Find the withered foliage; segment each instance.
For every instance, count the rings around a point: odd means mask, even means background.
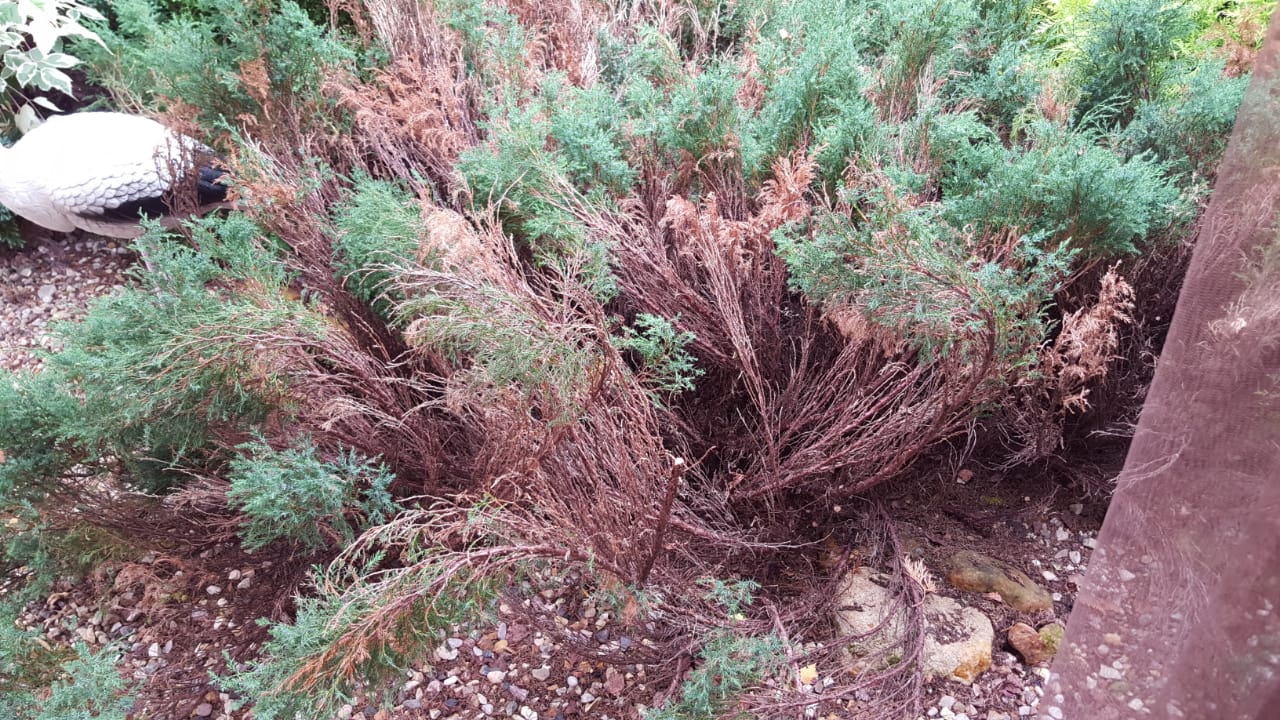
[[[545,70],[558,70],[564,72],[573,84],[583,87],[591,87],[599,73],[597,33],[602,24],[606,11],[603,4],[592,0],[568,0],[564,2],[540,2],[536,0],[512,0],[507,5],[529,35],[526,45],[526,56],[535,65]]]
[[[444,201],[459,207],[465,188],[453,169],[459,154],[477,141],[470,84],[457,82],[460,62],[439,66],[425,66],[402,58],[388,69],[378,71],[370,84],[329,83],[325,88],[349,114],[358,132],[351,136],[371,167],[386,177],[411,178],[422,174]]]
[[[1106,379],[1120,348],[1122,328],[1133,321],[1133,289],[1112,267],[1101,277],[1097,297],[1093,304],[1069,313],[1062,318],[1056,339],[1041,350],[1034,370],[1018,386],[1019,399],[1013,418],[1003,426],[1016,438],[1015,449],[1006,462],[1009,467],[1052,457],[1061,450],[1064,425],[1068,417],[1090,409],[1089,394]]]

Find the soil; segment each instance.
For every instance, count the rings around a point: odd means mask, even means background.
[[[920,716],[996,720],[1029,716],[1034,712],[1046,668],[1026,666],[1004,645],[1007,628],[1020,621],[1038,627],[1052,620],[1066,621],[1105,511],[1105,498],[1038,476],[1034,470],[1000,474],[975,466],[892,486],[876,498],[890,511],[904,546],[933,572],[940,592],[986,613],[997,631],[994,665],[971,685],[939,681],[928,683]],[[206,717],[231,720],[250,716],[211,680],[227,663],[251,660],[268,636],[256,619],[286,617],[290,608],[277,605],[281,589],[299,583],[302,568],[287,558],[263,559],[225,547],[209,549],[196,564],[152,552],[128,561],[105,564],[91,577],[62,588],[23,616],[24,625],[41,628],[50,644],[86,640],[88,644],[121,648],[120,671],[139,682],[134,718],[169,720]],[[651,705],[670,689],[648,685],[652,670],[641,664],[607,666],[601,658],[643,647],[653,626],[628,627],[575,576],[549,575],[527,579],[509,595],[486,625],[455,629],[431,654],[397,677],[364,689],[337,716],[381,720],[405,718],[637,718],[643,703]],[[23,250],[0,250],[0,366],[7,370],[39,368],[37,349],[51,347],[50,322],[80,318],[89,302],[128,280],[125,270],[136,258],[116,241],[77,235],[36,241]],[[945,560],[960,549],[976,550],[1018,567],[1054,594],[1051,612],[1020,614],[994,597],[956,591],[942,579]],[[552,638],[532,628],[526,620],[540,614],[563,629]],[[857,531],[852,517],[845,528],[833,528],[834,539]]]

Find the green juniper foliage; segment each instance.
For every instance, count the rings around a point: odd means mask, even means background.
[[[548,314],[546,308],[530,304],[528,298],[489,284],[462,284],[453,279],[436,283],[409,283],[406,300],[396,309],[401,323],[407,326],[411,343],[440,353],[456,365],[468,368],[464,375],[476,386],[515,387],[555,404],[568,401],[569,406],[554,411],[557,419],[568,420],[573,416],[575,399],[589,386],[603,359],[586,327],[564,322]]]
[[[623,327],[623,336],[614,340],[619,348],[635,351],[643,361],[643,379],[661,394],[671,394],[692,390],[697,377],[703,373],[695,366],[696,360],[685,348],[696,338],[691,332],[675,330],[680,320],[678,316],[673,321],[659,316],[642,313],[636,316],[634,327]]]
[[[1248,77],[1225,78],[1222,60],[1209,60],[1201,63],[1191,72],[1176,80],[1170,80],[1160,97],[1138,104],[1133,121],[1126,128],[1121,138],[1121,147],[1131,156],[1148,156],[1164,165],[1168,172],[1181,183],[1193,182],[1194,178],[1212,178],[1217,164],[1223,153],[1240,104],[1249,81]]]
[[[484,618],[506,583],[490,577],[464,572],[446,576],[446,566],[457,559],[433,547],[411,547],[404,550],[400,558],[406,569],[379,570],[380,555],[358,564],[342,556],[328,567],[313,569],[314,594],[300,598],[294,622],[271,624],[271,639],[265,644],[261,658],[220,679],[223,688],[254,700],[254,716],[266,720],[291,720],[296,715],[334,714],[341,705],[351,701],[357,681],[367,687],[377,687],[377,681],[401,675],[411,662],[458,624]],[[362,648],[369,654],[350,658],[353,649],[339,646],[352,626],[378,616],[384,605],[403,596],[406,590],[415,590],[412,609]],[[425,587],[433,590],[427,596],[420,591]]]
[[[788,262],[795,288],[831,305],[856,301],[874,322],[899,330],[930,359],[954,354],[975,359],[987,348],[984,332],[994,332],[997,355],[1015,366],[1028,363],[1043,329],[1039,305],[1065,272],[1072,254],[1065,247],[1046,252],[1034,238],[1019,239],[1006,262],[967,255],[966,240],[939,217],[937,210],[922,209],[874,216],[868,228],[855,227],[839,216],[828,216],[812,240],[779,235],[779,251]],[[888,238],[870,229],[887,226],[898,228]]]
[[[773,635],[744,637],[726,630],[712,634],[704,639],[698,656],[698,663],[681,685],[679,699],[670,701],[662,707],[645,713],[645,720],[712,720],[721,716],[742,693],[770,674],[780,671],[786,664],[781,640]]]
[[[117,540],[87,523],[46,529],[45,504],[62,513],[70,504],[103,502],[100,494],[82,489],[87,482],[119,483],[123,491],[165,492],[184,482],[187,468],[204,468],[219,455],[215,440],[219,433],[243,432],[273,414],[288,415],[288,379],[270,364],[271,348],[295,347],[319,340],[327,329],[322,316],[286,296],[289,274],[254,225],[239,215],[221,220],[207,219],[191,228],[200,251],[152,234],[139,241],[151,267],[136,269],[135,282],[96,302],[82,322],[58,327],[63,349],[46,357],[44,371],[10,375],[0,385],[0,446],[8,456],[0,466],[0,508],[18,522],[5,537],[6,567],[26,565],[33,574],[28,590],[43,588],[59,573],[81,571],[115,555]]]
[[[61,665],[70,655],[67,649],[47,649],[36,640],[41,636],[38,630],[21,630],[17,621],[22,607],[11,599],[7,599],[0,606],[0,711],[7,717],[15,717],[21,705],[34,705],[33,692],[50,685],[59,677]]]
[[[483,0],[446,0],[438,4],[444,25],[463,35],[463,55],[469,72],[478,79],[486,91],[484,98],[487,102],[515,102],[519,98],[510,96],[511,89],[519,87],[528,69],[524,51],[527,40],[526,30],[508,9],[495,2]]]
[[[839,179],[852,155],[880,142],[875,107],[865,94],[872,80],[862,64],[865,42],[857,27],[861,23],[856,15],[824,12],[820,3],[801,2],[780,7],[778,15],[771,17],[750,49],[756,54],[764,93],[760,108],[745,121],[742,136],[743,165],[750,178],[762,178],[775,158],[789,151],[808,134],[817,150],[817,160],[823,180],[832,188]]]
[[[1085,135],[1065,131],[1044,122],[1028,129],[1028,138],[1021,147],[1008,149],[996,138],[972,123],[966,127],[977,128],[977,138],[956,138],[945,147],[942,186],[946,220],[955,228],[972,227],[977,233],[990,233],[1002,228],[1016,228],[1027,234],[1047,239],[1051,246],[1067,245],[1092,257],[1137,253],[1139,242],[1172,223],[1179,214],[1180,197],[1176,187],[1165,178],[1162,166],[1143,157],[1123,158],[1091,142]]]
[[[362,176],[355,179],[351,195],[344,204],[335,209],[335,270],[357,297],[369,304],[386,320],[392,317],[391,303],[400,298],[385,295],[391,291],[391,281],[397,267],[404,268],[415,262],[420,236],[423,231],[418,205],[407,191],[395,184]]]
[[[200,251],[150,235],[138,242],[153,268],[136,270],[137,285],[124,288],[96,302],[83,322],[59,329],[64,349],[48,357],[43,373],[13,377],[0,388],[0,443],[14,458],[0,466],[0,484],[7,498],[40,498],[46,483],[77,462],[96,463],[107,455],[122,463],[128,472],[122,479],[142,490],[159,492],[177,480],[165,468],[199,459],[219,428],[253,425],[286,398],[286,378],[262,364],[263,349],[256,340],[310,342],[324,335],[324,318],[284,295],[290,277],[278,258],[261,241],[258,229],[240,215],[222,220],[205,220],[194,227]]]
[[[578,101],[588,106],[581,111],[604,115],[605,110],[590,107],[602,98],[576,90],[565,90],[566,106],[558,111],[540,101],[523,108],[504,108],[504,114],[486,128],[495,139],[464,152],[458,167],[472,189],[475,210],[495,205],[505,228],[530,248],[535,262],[554,273],[570,276],[603,301],[616,295],[615,281],[610,270],[607,245],[589,237],[583,223],[565,208],[571,200],[608,205],[605,187],[629,182],[630,172],[607,136],[596,136],[594,145],[573,138],[570,130],[600,123],[579,115]],[[558,136],[566,139],[569,150],[547,142]],[[548,88],[564,87],[554,80],[548,82]]]
[[[20,600],[43,600],[60,578],[85,576],[104,563],[130,561],[138,557],[138,549],[119,537],[87,521],[52,528],[41,516],[39,507],[28,499],[8,502],[2,511],[11,518],[0,533],[0,545],[3,549],[0,559],[0,568],[9,574],[11,599]]]
[[[277,451],[260,438],[238,447],[242,454],[231,461],[228,476],[232,485],[226,497],[247,516],[241,532],[243,546],[252,552],[280,539],[299,544],[308,550],[348,544],[364,527],[384,522],[401,509],[392,499],[387,489],[394,477],[384,466],[361,458],[352,451],[344,452],[330,462],[322,461],[308,438],[301,438],[295,447]]]
[[[1190,35],[1194,27],[1186,5],[1158,0],[1099,0],[1083,12],[1081,19],[1085,36],[1073,68],[1078,78],[1081,95],[1075,114],[1077,121],[1086,124],[1128,124],[1140,103],[1157,97],[1174,68],[1177,43]]]
[[[185,0],[176,8],[151,0],[117,0],[109,4],[110,26],[96,27],[108,49],[82,42],[76,45],[94,74],[112,90],[152,107],[176,100],[202,111],[200,119],[209,124],[261,112],[265,96],[316,98],[328,72],[352,66],[356,55],[342,41],[326,31],[292,0],[268,3],[233,0]],[[258,64],[262,74],[244,71]],[[251,85],[259,80],[267,82],[265,88]]]
[[[19,233],[17,217],[11,211],[0,205],[0,247],[17,248],[21,248],[25,243]]]
[[[29,708],[19,710],[13,717],[17,720],[124,720],[134,703],[134,698],[126,691],[127,684],[116,665],[119,655],[118,649],[108,647],[92,652],[82,642],[76,645],[77,657],[62,667],[64,676],[53,683],[50,695],[35,704],[35,713]]]
[[[740,635],[729,629],[712,631],[702,641],[697,662],[681,686],[678,699],[672,699],[660,708],[645,712],[645,720],[709,720],[723,716],[742,693],[761,680],[785,667],[786,659],[781,639],[772,634],[763,636]],[[761,587],[753,581],[737,581],[729,583],[717,578],[705,578],[699,583],[709,588],[707,598],[722,605],[731,624],[739,615],[739,610],[753,603],[755,591]]]
[[[756,592],[760,590],[760,584],[752,580],[738,580],[731,582],[726,582],[718,578],[701,578],[697,584],[708,588],[704,599],[713,601],[721,605],[729,617],[737,616],[743,608],[753,604]]]

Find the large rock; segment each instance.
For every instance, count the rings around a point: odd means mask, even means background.
[[[924,602],[925,638],[922,656],[923,672],[930,678],[951,678],[967,684],[991,666],[994,631],[991,621],[976,609],[962,606],[952,599],[930,594]],[[875,576],[865,567],[848,576],[838,601],[837,624],[841,633],[847,635],[869,635],[852,642],[848,648],[856,661],[884,651],[881,661],[873,665],[870,660],[861,663],[863,671],[879,669],[900,659],[905,619],[901,610],[874,635],[870,635],[888,616],[893,603],[883,577]]]
[[[1024,623],[1016,623],[1008,629],[1007,638],[1009,643],[1028,665],[1037,665],[1048,661],[1055,655],[1064,635],[1064,627],[1057,622],[1044,625],[1039,631]]]
[[[983,554],[972,551],[961,551],[952,556],[947,567],[947,579],[957,589],[976,592],[995,592],[1010,606],[1022,612],[1038,612],[1052,609],[1052,598],[1047,591],[1018,569]]]

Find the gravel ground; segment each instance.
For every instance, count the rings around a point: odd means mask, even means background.
[[[72,234],[55,239],[35,240],[23,249],[0,249],[0,368],[8,371],[40,368],[41,362],[35,350],[53,347],[53,340],[48,334],[50,322],[80,319],[91,300],[105,294],[126,281],[124,273],[136,256],[121,242],[95,236]]]
[[[456,628],[398,680],[358,690],[352,702],[333,715],[315,715],[315,720],[376,720],[513,718],[519,720],[638,719],[644,702],[666,689],[648,685],[653,669],[640,664],[611,666],[602,659],[646,644],[654,626],[624,627],[607,604],[588,594],[579,576],[547,574],[522,583],[498,608],[493,622],[481,626]],[[249,714],[210,679],[223,671],[224,654],[260,644],[262,631],[254,622],[264,611],[272,580],[271,563],[247,563],[216,576],[193,577],[149,553],[134,563],[119,564],[98,581],[113,588],[100,599],[87,582],[53,596],[21,617],[24,626],[40,628],[50,643],[83,641],[95,648],[112,642],[122,649],[121,671],[144,685],[144,717],[153,720],[207,719],[240,720]],[[927,684],[920,719],[975,720],[1016,720],[1036,716],[1048,668],[1027,666],[1003,644],[1007,620],[997,620],[997,645],[992,667],[970,685],[939,681]],[[1083,551],[1086,562],[1091,532],[1061,532],[1063,521],[1052,517],[1027,538],[1043,548],[1041,565],[1050,573],[1084,571],[1074,555]],[[531,614],[549,618],[562,632],[549,635],[527,624]],[[999,618],[984,605],[997,601],[969,594],[965,600]],[[820,701],[826,677],[807,688]],[[839,718],[824,711],[807,717]]]

